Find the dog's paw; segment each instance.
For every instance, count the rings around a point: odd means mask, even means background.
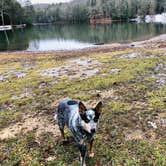
[[[93,158],[94,157],[94,153],[92,151],[89,155],[90,158]]]

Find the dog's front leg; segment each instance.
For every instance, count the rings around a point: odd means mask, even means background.
[[[85,161],[86,149],[86,145],[84,144],[79,144],[79,148],[81,155],[81,166],[86,166]]]
[[[92,149],[94,138],[92,138],[89,143],[90,144],[89,151],[89,157],[94,157],[94,153],[93,153]]]

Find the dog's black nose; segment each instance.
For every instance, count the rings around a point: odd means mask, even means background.
[[[91,129],[91,133],[94,134],[95,133],[95,129]]]

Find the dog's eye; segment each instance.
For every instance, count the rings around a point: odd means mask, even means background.
[[[85,117],[84,119],[85,123],[89,123],[91,121],[89,119]]]
[[[81,116],[82,120],[84,120],[85,123],[89,123],[91,121],[84,115]]]

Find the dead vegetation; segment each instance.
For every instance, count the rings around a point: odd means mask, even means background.
[[[103,100],[104,106],[102,116],[99,125],[99,129],[95,139],[94,147],[95,155],[92,159],[87,159],[88,165],[156,165],[164,166],[166,162],[166,132],[166,116],[165,112],[166,96],[165,74],[166,58],[165,48],[164,44],[166,40],[163,36],[161,40],[156,39],[144,42],[134,46],[103,46],[93,49],[73,51],[64,51],[36,53],[31,52],[9,53],[2,53],[0,56],[0,153],[0,165],[79,165],[77,148],[74,142],[71,138],[70,132],[65,131],[70,141],[63,146],[59,141],[60,137],[59,132],[54,116],[58,102],[65,97],[75,98],[83,101],[87,106],[94,107],[98,100]],[[19,73],[27,73],[23,77],[17,77]]]

